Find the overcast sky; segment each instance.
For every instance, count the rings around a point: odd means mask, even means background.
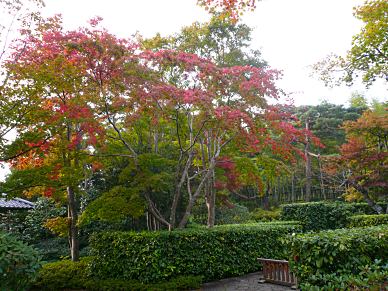
[[[326,88],[321,81],[309,77],[311,70],[310,66],[332,52],[343,55],[350,48],[352,36],[360,30],[361,23],[353,17],[353,7],[364,2],[360,0],[263,0],[258,3],[256,11],[247,13],[243,16],[242,21],[254,28],[252,46],[262,51],[264,57],[272,67],[283,70],[284,78],[278,85],[292,95],[297,105],[306,104],[316,104],[325,99],[332,103],[345,104],[352,92],[357,91],[364,93],[369,98],[376,98],[382,100],[387,96],[386,84],[377,84],[367,91],[361,84],[351,87],[344,86],[331,89]],[[111,32],[121,37],[127,37],[137,32],[146,37],[151,37],[159,32],[163,35],[168,35],[179,31],[181,27],[189,25],[195,21],[205,21],[209,19],[209,15],[201,8],[196,5],[196,0],[75,0],[46,0],[46,7],[43,12],[47,16],[60,12],[64,18],[64,23],[67,28],[74,28],[84,25],[90,17],[99,16],[104,18],[103,25]]]

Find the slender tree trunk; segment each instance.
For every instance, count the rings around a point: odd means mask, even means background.
[[[70,249],[71,257],[72,261],[78,261],[79,259],[79,244],[78,231],[77,222],[78,218],[76,202],[75,198],[75,194],[73,188],[69,186],[67,189],[68,208],[69,230],[69,237]]]
[[[269,182],[267,182],[267,185],[266,190],[263,197],[263,209],[265,210],[269,210],[270,206],[269,208],[269,197],[271,190],[270,186],[271,187]]]
[[[320,179],[321,193],[323,197],[324,200],[328,200],[327,199],[324,183],[322,167],[322,162],[320,157],[318,154],[318,159],[320,175]]]
[[[368,191],[364,188],[360,186],[355,182],[351,182],[350,184],[359,192],[362,194],[364,199],[371,208],[375,210],[378,214],[382,214],[383,212],[383,208],[379,205],[375,203],[372,199],[370,199]]]
[[[294,181],[295,175],[294,177],[294,172],[292,172],[291,185],[291,202],[295,202],[295,188]]]
[[[216,199],[215,190],[213,187],[213,179],[214,173],[211,178],[210,176],[208,183],[208,187],[206,199],[206,203],[208,211],[208,215],[207,224],[208,228],[210,228],[214,227],[215,223],[215,203]]]
[[[306,161],[305,170],[306,177],[305,192],[305,201],[307,201],[307,202],[311,200],[311,192],[312,180],[311,182],[312,176],[312,170],[311,157],[309,153],[310,151],[310,141],[308,137],[306,135],[305,146],[305,157]],[[306,123],[306,130],[309,130],[309,121],[307,118]]]
[[[215,221],[215,193],[213,185],[214,183],[214,172],[212,169],[212,173],[207,182],[207,184],[205,188],[205,196],[206,204],[208,212],[207,223],[208,228],[210,228],[214,227]],[[216,141],[211,138],[212,133],[210,129],[210,133],[208,135],[207,150],[208,156],[207,158],[210,164],[212,153],[216,151]],[[212,146],[214,146],[213,150],[212,151]]]

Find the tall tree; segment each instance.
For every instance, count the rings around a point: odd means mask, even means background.
[[[388,186],[388,170],[387,166],[388,158],[388,120],[386,112],[382,114],[371,111],[367,111],[356,121],[347,121],[344,126],[347,134],[347,142],[341,146],[340,157],[332,159],[333,166],[328,168],[330,173],[340,172],[343,179],[341,186],[346,186],[351,187],[362,194],[363,199],[378,213],[382,213],[384,210],[379,205],[375,203],[378,198],[386,198]]]
[[[343,82],[351,84],[356,76],[361,75],[364,83],[369,86],[377,79],[380,78],[384,80],[388,80],[387,54],[388,48],[388,22],[387,17],[388,3],[384,0],[371,0],[366,2],[361,6],[354,8],[354,16],[363,22],[363,26],[360,32],[353,37],[352,46],[345,57],[332,55],[313,66],[320,74],[321,79],[327,84],[334,83],[341,83]],[[338,71],[342,71],[343,74],[338,78]]]

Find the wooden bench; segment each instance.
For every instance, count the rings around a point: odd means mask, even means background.
[[[297,280],[294,274],[290,272],[289,265],[288,261],[284,260],[277,260],[260,258],[258,259],[263,265],[263,277],[261,281],[262,283],[267,282],[282,285],[294,287],[296,288],[297,284]]]

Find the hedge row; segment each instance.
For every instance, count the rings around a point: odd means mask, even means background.
[[[381,214],[379,215],[360,215],[352,216],[349,218],[349,222],[348,227],[358,227],[373,226],[385,224],[388,224],[388,214]]]
[[[295,220],[301,222],[305,231],[317,231],[322,230],[342,228],[348,226],[351,215],[362,214],[371,214],[373,210],[367,203],[363,203],[323,202],[311,202],[307,203],[301,203],[282,205],[281,208],[281,220]]]
[[[323,231],[319,233],[315,233],[293,236],[287,243],[290,254],[290,264],[299,281],[305,283],[317,277],[329,274],[346,274],[359,273],[359,267],[370,265],[376,260],[381,260],[386,263],[388,259],[388,225],[382,225],[363,228],[342,229]]]
[[[92,254],[94,258],[91,264],[91,272],[99,278],[106,279],[110,278],[124,280],[136,279],[146,283],[163,281],[180,276],[203,276],[206,281],[227,277],[240,275],[258,270],[261,266],[256,258],[262,257],[279,259],[287,257],[282,240],[289,233],[301,231],[301,226],[294,224],[268,224],[261,224],[222,226],[210,230],[200,229],[193,229],[169,232],[165,231],[157,232],[112,232],[95,234],[91,239]]]
[[[117,280],[113,279],[103,280],[92,277],[89,271],[89,266],[91,258],[86,257],[77,262],[74,262],[67,260],[51,263],[44,265],[39,272],[39,276],[34,285],[34,290],[55,290],[70,289],[105,290],[110,290],[114,291],[121,290],[151,290],[155,291],[162,290],[182,290],[195,289],[200,287],[203,279],[200,277],[189,276],[176,278],[168,282],[163,282],[155,284],[144,284],[135,280]]]

